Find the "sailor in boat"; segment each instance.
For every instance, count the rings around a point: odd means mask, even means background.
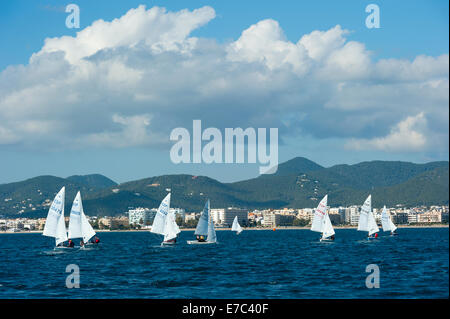
[[[84,242],[82,238],[80,242],[80,247],[83,247],[84,246]]]
[[[198,242],[205,242],[205,239],[203,235],[197,235],[196,238]]]
[[[100,241],[98,237],[96,236],[94,236],[90,241],[91,244],[98,244]]]
[[[376,233],[372,235],[368,235],[368,238],[377,238],[378,237],[378,233]]]
[[[335,235],[334,234],[330,236],[329,239],[333,241],[335,240]]]
[[[170,239],[166,241],[163,242],[167,243],[174,243],[175,245],[176,241],[176,238],[172,238],[174,239]]]
[[[395,231],[391,231],[391,236],[395,236],[399,234],[394,230]]]
[[[70,238],[67,243],[67,245],[65,242],[61,243],[58,244],[57,247],[67,247],[72,248],[76,245],[74,243]]]

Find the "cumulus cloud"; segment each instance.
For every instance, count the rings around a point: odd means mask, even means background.
[[[184,10],[177,12],[167,12],[165,8],[155,7],[147,10],[143,4],[137,8],[129,10],[124,16],[109,22],[98,20],[78,33],[76,37],[65,36],[58,38],[47,38],[42,49],[31,57],[31,62],[36,58],[46,53],[62,51],[69,62],[73,63],[104,49],[124,46],[133,47],[142,42],[149,46],[156,51],[177,50],[192,45],[196,38],[186,38],[193,30],[205,24],[215,17],[215,12],[212,8],[207,6],[192,11]]]
[[[328,30],[315,30],[302,36],[295,43],[287,39],[279,22],[269,19],[257,22],[242,32],[238,39],[230,43],[219,43],[213,39],[191,37],[192,31],[204,26],[215,17],[214,9],[207,6],[194,10],[168,11],[163,8],[140,6],[111,21],[97,20],[73,37],[67,36],[46,39],[42,48],[31,56],[28,64],[11,66],[0,72],[0,144],[12,144],[28,148],[63,147],[117,147],[170,145],[169,132],[176,127],[191,128],[193,119],[201,119],[203,125],[217,127],[279,127],[280,138],[306,135],[317,140],[329,138],[340,139],[353,149],[362,149],[366,144],[379,150],[393,151],[404,149],[420,151],[428,147],[430,141],[448,139],[448,120],[449,54],[434,57],[421,55],[412,60],[400,59],[376,59],[363,43],[347,40],[350,31],[338,25]]]
[[[351,149],[362,150],[370,150],[374,149],[378,150],[394,152],[407,151],[423,151],[427,145],[427,139],[423,131],[426,130],[427,122],[423,112],[413,116],[408,117],[393,127],[387,136],[370,139],[354,139],[348,142],[347,147]]]

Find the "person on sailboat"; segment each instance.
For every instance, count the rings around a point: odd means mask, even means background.
[[[93,244],[98,244],[100,241],[98,237],[96,236],[94,237],[89,241]]]
[[[84,246],[84,242],[82,238],[80,241],[80,247],[83,247]]]
[[[68,241],[68,247],[74,248],[73,247],[75,246],[74,242],[70,239]]]
[[[198,242],[205,242],[205,239],[203,235],[197,235],[196,238]]]
[[[334,234],[330,236],[329,239],[334,241],[335,239],[335,235]]]

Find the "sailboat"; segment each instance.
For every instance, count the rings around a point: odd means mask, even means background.
[[[381,217],[382,227],[384,232],[389,231],[391,231],[391,236],[394,236],[398,234],[395,231],[397,228],[394,224],[391,219],[391,217],[385,206],[384,207],[382,213],[382,219]]]
[[[367,199],[365,201],[361,209],[358,225],[358,231],[367,231],[368,233],[368,239],[372,239],[377,238],[379,230],[371,209],[371,195],[369,195]]]
[[[236,231],[236,234],[239,235],[242,231],[243,230],[241,226],[240,226],[238,222],[238,218],[236,215],[235,218],[234,218],[231,230],[234,231]]]
[[[321,201],[315,210],[311,227],[311,230],[322,233],[322,237],[321,237],[320,241],[333,241],[335,233],[328,214],[327,211],[327,194]]]
[[[49,209],[47,217],[42,235],[55,238],[55,249],[66,248],[70,247],[58,246],[68,240],[66,227],[64,217],[64,205],[65,191],[65,187],[62,187],[55,197]]]
[[[158,209],[154,219],[153,224],[151,228],[151,232],[154,233],[159,234],[164,236],[163,241],[160,245],[172,245],[176,243],[176,238],[178,233],[180,233],[180,230],[175,220],[175,213],[170,211],[170,203],[171,193],[169,193],[162,201]]]
[[[73,202],[70,214],[69,226],[68,233],[68,238],[73,239],[78,238],[82,238],[83,245],[81,246],[89,245],[89,241],[96,233],[90,224],[84,212],[80,192],[78,192]]]
[[[204,208],[202,212],[194,234],[197,238],[197,240],[187,241],[188,244],[212,244],[217,243],[217,239],[215,230],[214,223],[210,214],[210,203],[209,199],[206,203]],[[205,236],[207,236],[205,241]]]

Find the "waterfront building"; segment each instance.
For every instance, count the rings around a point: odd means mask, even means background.
[[[408,212],[404,211],[403,212],[399,212],[395,214],[392,214],[393,223],[397,225],[400,224],[408,224],[409,222],[409,216]]]
[[[185,209],[179,208],[169,208],[169,211],[174,213],[176,217],[181,217],[183,220],[185,217]],[[157,212],[157,209],[154,210]]]
[[[440,223],[441,221],[441,213],[436,211],[429,211],[418,215],[417,222],[420,223]]]
[[[129,210],[127,213],[128,215],[129,224],[132,225],[138,225],[143,226],[148,225],[152,223],[157,211],[157,209],[153,209],[138,207],[139,208]]]
[[[359,219],[360,214],[358,206],[351,206],[350,208],[349,206],[350,214],[350,224],[353,225],[358,225]]]
[[[231,227],[232,224],[235,217],[237,216],[239,224],[242,226],[248,225],[248,210],[239,208],[231,207],[221,209],[212,209],[210,210],[212,218],[215,224],[224,226],[225,227]]]
[[[408,213],[408,224],[413,224],[418,222],[417,215],[418,217],[418,213],[416,211],[412,210],[411,209]]]
[[[129,225],[129,218],[125,216],[121,216],[121,217],[112,218],[110,224],[112,229],[120,228],[121,226],[125,227]]]
[[[99,219],[99,228],[102,229],[107,228],[111,228],[111,218],[109,217],[103,217]]]
[[[222,224],[223,219],[224,221],[224,217],[225,209],[223,208],[216,208],[214,209],[210,209],[210,211],[211,217],[216,225]]]

